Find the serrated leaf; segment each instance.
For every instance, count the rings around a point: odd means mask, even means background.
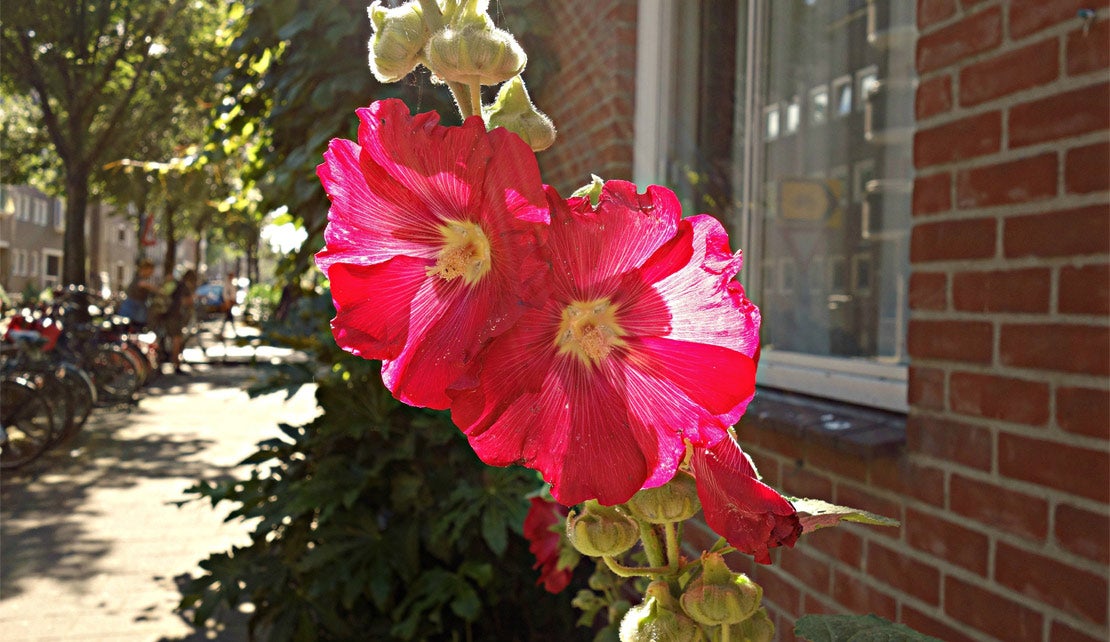
[[[841,520],[845,521],[875,525],[895,527],[900,526],[900,521],[858,509],[833,504],[817,499],[786,497],[794,506],[798,513],[803,529],[803,533],[808,533],[822,528],[836,526]]]
[[[814,642],[940,642],[940,640],[920,633],[904,625],[895,623],[874,615],[807,615],[798,619],[795,625],[794,633],[797,637]]]
[[[498,556],[503,556],[507,547],[507,534],[502,512],[491,506],[488,505],[482,516],[481,523],[481,533],[484,540],[493,552]]]

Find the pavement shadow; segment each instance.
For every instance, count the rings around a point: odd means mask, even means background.
[[[92,490],[124,489],[153,480],[183,480],[177,495],[169,490],[163,502],[182,500],[183,490],[197,480],[220,481],[231,477],[233,466],[220,466],[207,462],[202,455],[215,442],[195,435],[177,435],[170,431],[131,429],[139,422],[152,419],[141,398],[136,405],[96,409],[82,431],[25,468],[5,474],[0,490],[0,544],[4,553],[0,567],[0,601],[22,593],[24,582],[48,577],[73,585],[89,582],[102,572],[97,562],[121,544],[89,531],[84,525],[91,518],[102,518],[107,510],[92,507],[88,499]],[[195,368],[190,376],[163,375],[142,391],[141,397],[149,398],[226,387],[242,388],[257,372],[257,368]],[[127,528],[127,515],[119,514],[120,528]]]

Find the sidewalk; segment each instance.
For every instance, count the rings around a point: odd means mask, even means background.
[[[9,642],[48,640],[175,642],[209,640],[246,641],[244,614],[232,614],[229,624],[207,631],[194,629],[173,610],[180,597],[177,583],[211,552],[248,541],[246,524],[221,521],[230,508],[197,502],[179,508],[170,503],[184,498],[183,491],[199,479],[213,480],[244,473],[234,465],[253,452],[255,442],[278,435],[277,422],[303,423],[317,412],[312,389],[305,388],[287,402],[282,393],[250,400],[240,387],[259,371],[246,363],[195,363],[203,360],[187,353],[185,361],[194,363],[191,376],[164,375],[147,387],[134,409],[97,409],[82,432],[63,450],[54,450],[25,469],[5,475],[0,486],[0,639]],[[290,355],[259,347],[248,354],[227,356],[265,361]]]

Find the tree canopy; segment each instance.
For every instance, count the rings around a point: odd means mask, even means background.
[[[16,3],[6,6],[0,22],[0,85],[13,105],[23,105],[24,125],[7,127],[9,152],[5,179],[30,177],[43,171],[56,170],[59,179],[39,182],[45,189],[66,198],[63,280],[68,283],[86,283],[85,215],[90,196],[105,182],[104,166],[117,159],[160,156],[176,147],[202,141],[177,139],[210,110],[218,87],[211,81],[216,68],[222,66],[219,32],[229,5],[219,0],[95,0],[75,3],[67,0],[44,0],[33,3]],[[46,141],[54,158],[37,152]]]

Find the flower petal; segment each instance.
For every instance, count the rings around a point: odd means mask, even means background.
[[[769,549],[782,545],[792,547],[801,533],[802,527],[794,507],[776,491],[759,481],[753,464],[732,437],[728,436],[712,447],[695,447],[691,462],[706,523],[739,551],[753,555],[758,563],[770,564]]]
[[[340,264],[333,265],[329,271],[333,301],[338,313],[332,323],[333,333],[339,346],[348,352],[369,359],[392,359],[400,353],[408,338],[411,301],[424,278],[426,261],[409,257],[398,256],[384,263],[369,266]]]

